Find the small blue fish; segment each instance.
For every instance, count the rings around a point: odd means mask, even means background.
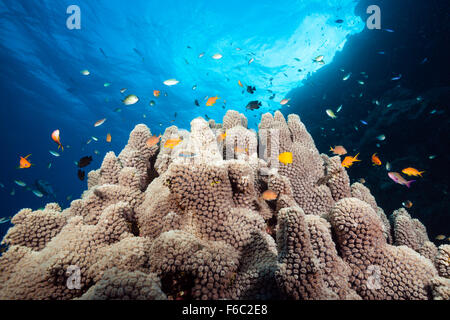
[[[48,169],[50,169],[52,165],[52,163],[49,163],[48,165]]]
[[[0,187],[2,188],[6,188],[5,187],[3,183],[0,183]]]
[[[0,224],[2,224],[7,222],[11,219],[5,217],[1,217],[3,218],[0,218]]]
[[[384,51],[380,51],[376,53],[379,53],[377,54],[383,55],[386,53]]]
[[[37,190],[32,190],[33,194],[35,194],[37,197],[42,198],[43,197],[43,193]]]
[[[427,56],[426,59],[425,57],[421,63],[422,64],[426,63],[428,60]]]
[[[18,180],[14,180],[14,181],[17,185],[22,187],[26,187],[26,183],[22,181]]]
[[[401,79],[402,77],[402,76],[400,73],[399,75],[392,78],[391,79],[392,81],[396,81]]]
[[[361,123],[365,125],[369,125],[368,124],[366,121],[362,120],[360,120]]]
[[[391,29],[382,29],[387,32],[392,33],[395,31]]]
[[[394,104],[390,103],[385,107],[389,108]]]
[[[431,111],[430,114],[434,114],[438,111],[434,109],[434,110]]]
[[[186,158],[191,158],[196,156],[196,154],[191,152],[182,152],[178,154],[180,155],[178,156]]]
[[[50,150],[49,153],[54,156],[57,157],[61,156],[60,155],[58,152]]]

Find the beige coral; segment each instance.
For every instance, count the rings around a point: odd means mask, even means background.
[[[88,189],[65,210],[55,203],[48,204],[43,211],[22,210],[11,219],[13,225],[2,242],[9,246],[0,258],[0,299],[342,299],[449,299],[448,268],[449,245],[437,248],[429,240],[424,226],[404,210],[397,210],[392,217],[396,246],[390,245],[392,241],[389,221],[368,188],[358,183],[350,185],[348,176],[338,157],[320,155],[311,136],[297,115],[289,115],[287,119],[280,113],[262,115],[258,133],[247,128],[248,119],[237,111],[227,111],[222,125],[200,118],[192,119],[190,131],[173,126],[166,129],[159,145],[148,147],[147,140],[153,135],[145,125],[138,125],[131,133],[128,143],[118,157],[112,152],[107,153],[100,168],[88,173]],[[283,152],[293,152],[293,164],[279,163],[278,155]],[[263,200],[265,190],[275,191],[276,199]],[[164,146],[168,139],[179,139],[180,143],[172,148]]]
[[[393,226],[394,242],[395,245],[405,245],[420,253],[433,261],[437,252],[436,246],[431,242],[429,240],[425,226],[418,220],[411,217],[405,208],[401,208],[395,211],[394,211],[390,218]]]
[[[442,277],[449,278],[450,280],[450,245],[442,245],[438,247],[438,254],[436,255],[435,264],[440,276]]]
[[[78,300],[166,300],[167,298],[161,288],[160,279],[153,273],[148,274],[138,271],[124,271],[114,267],[105,272],[102,278],[84,294]]]
[[[346,198],[337,202],[330,214],[330,220],[340,253],[344,260],[352,268],[352,274],[350,282],[355,291],[364,299],[430,299],[429,292],[432,278],[438,274],[431,262],[406,246],[396,247],[388,244],[383,234],[382,222],[370,205],[356,198]]]

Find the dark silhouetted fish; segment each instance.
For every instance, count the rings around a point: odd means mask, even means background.
[[[342,23],[345,22],[341,19],[338,19],[334,22],[338,23]]]
[[[200,106],[198,100],[195,100],[194,102],[196,106]]]
[[[246,109],[250,110],[254,110],[259,109],[262,104],[260,103],[262,102],[255,100],[257,101],[253,101],[249,102],[247,106],[246,105]]]
[[[78,163],[78,167],[81,168],[88,166],[92,161],[92,156],[86,156],[82,158],[81,158]]]
[[[99,48],[100,52],[102,53],[105,58],[107,58],[107,57],[103,49],[101,48]]]
[[[253,85],[253,87],[251,86],[247,86],[247,92],[250,92],[248,93],[253,94],[256,89]]]
[[[82,181],[84,181],[85,177],[85,171],[84,171],[80,169],[78,171],[78,178]]]
[[[42,180],[36,180],[35,183],[36,189],[41,192],[44,196],[51,196],[54,198],[56,198],[56,196],[52,187],[48,181]]]

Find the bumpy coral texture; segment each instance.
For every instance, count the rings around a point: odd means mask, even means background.
[[[393,240],[392,239],[391,229],[391,225],[387,217],[382,208],[378,207],[375,199],[368,188],[359,182],[356,182],[351,185],[351,196],[359,199],[369,204],[372,208],[377,214],[381,220],[383,225],[383,232],[388,243],[392,244]]]
[[[138,125],[130,134],[129,142],[117,157],[112,151],[107,153],[100,168],[88,173],[87,190],[64,211],[55,203],[48,204],[43,211],[21,210],[12,219],[13,226],[2,241],[8,248],[0,258],[0,299],[167,299],[171,300],[214,299],[449,299],[449,245],[437,248],[429,240],[424,227],[404,210],[397,210],[392,217],[394,241],[392,246],[391,224],[366,187],[358,183],[351,185],[346,170],[341,166],[339,157],[320,155],[311,137],[297,115],[289,115],[287,121],[281,113],[263,114],[257,133],[247,128],[248,120],[243,114],[231,110],[223,117],[223,124],[198,118],[192,120],[190,131],[173,126],[166,129],[159,144],[149,147],[146,141],[153,135],[145,125]],[[282,164],[277,157],[284,152],[293,152],[293,163]],[[266,189],[276,193],[275,199],[263,198]],[[169,138],[179,142],[176,146],[165,145]]]
[[[312,214],[319,215],[326,214],[333,205],[334,201],[331,191],[327,185],[321,183],[324,177],[325,169],[323,160],[316,148],[312,139],[304,126],[300,121],[299,117],[295,115],[290,115],[287,122],[281,113],[277,111],[273,117],[269,114],[264,114],[261,122],[259,126],[259,131],[263,138],[261,142],[263,147],[266,151],[268,162],[273,166],[277,166],[279,174],[288,177],[291,183],[294,199],[306,214]],[[293,163],[283,163],[278,161],[278,155],[285,152],[291,152],[293,156]],[[271,137],[271,139],[266,139],[266,137]]]
[[[161,291],[161,286],[159,278],[154,274],[148,274],[138,271],[132,272],[122,271],[114,267],[104,273],[102,279],[89,289],[79,300],[167,300],[167,296]]]
[[[432,286],[433,286],[432,290],[433,298],[436,300],[450,300],[450,279],[441,277],[436,277],[432,279]]]
[[[307,225],[305,221],[305,215],[300,208],[293,207],[280,210],[278,218],[277,235],[279,268],[276,272],[276,279],[279,286],[287,298],[312,300],[317,299],[338,299],[337,295],[325,284],[324,276],[320,268],[320,259],[315,255]]]
[[[43,249],[52,238],[60,232],[62,228],[66,223],[66,216],[62,215],[60,209],[56,210],[48,206],[42,211],[33,211],[30,209],[23,209],[12,218],[11,222],[15,226],[9,230],[2,242],[3,244],[12,245],[20,245],[28,247],[36,251]]]
[[[449,278],[450,280],[450,245],[440,245],[438,249],[438,254],[437,252],[435,263],[440,276],[442,277]]]
[[[430,299],[431,279],[438,274],[431,261],[406,246],[397,247],[387,244],[383,232],[383,227],[381,221],[370,205],[355,198],[346,198],[338,201],[330,214],[331,225],[336,236],[340,253],[344,260],[352,268],[352,274],[350,282],[355,291],[364,299]]]
[[[431,242],[429,240],[425,226],[418,220],[412,218],[404,208],[400,208],[393,213],[391,217],[394,233],[394,242],[396,246],[405,245],[425,256],[433,262],[437,253],[437,247]]]

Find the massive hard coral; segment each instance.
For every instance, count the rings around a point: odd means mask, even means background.
[[[107,153],[100,168],[88,174],[87,190],[64,211],[56,204],[48,204],[43,211],[22,210],[11,219],[13,226],[2,241],[8,248],[0,258],[0,299],[330,299],[449,299],[449,246],[436,247],[429,240],[424,226],[414,219],[404,210],[398,210],[392,215],[393,233],[390,222],[367,188],[358,182],[351,185],[345,168],[340,165],[340,158],[320,154],[298,115],[289,115],[287,119],[279,112],[262,114],[258,133],[247,128],[248,120],[243,114],[231,110],[226,113],[222,124],[198,118],[192,120],[190,132],[173,126],[166,129],[159,145],[148,145],[147,141],[153,135],[145,125],[138,125],[131,133],[127,145],[117,157],[113,152]],[[284,152],[292,152],[293,163],[280,163],[278,156]]]
[[[370,205],[356,198],[345,198],[336,203],[330,214],[330,221],[336,237],[338,248],[344,260],[352,270],[350,281],[351,285],[359,295],[365,299],[426,299],[431,298],[430,294],[432,285],[431,279],[438,274],[431,261],[406,246],[393,246],[388,244],[383,234],[383,226],[381,221]]]

